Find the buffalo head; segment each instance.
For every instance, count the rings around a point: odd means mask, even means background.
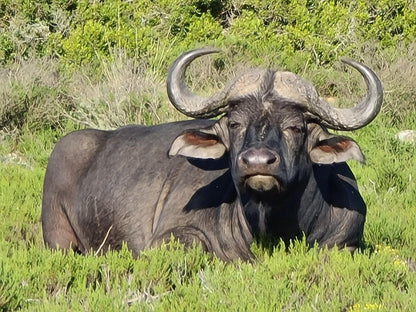
[[[208,98],[195,95],[187,86],[184,78],[187,67],[197,57],[218,51],[212,49],[200,49],[185,53],[174,62],[168,76],[168,94],[171,101],[176,108],[187,116],[199,118],[207,118],[224,114],[212,127],[189,130],[177,137],[171,147],[169,154],[203,159],[229,157],[231,171],[236,188],[241,195],[247,194],[256,196],[261,200],[277,194],[281,195],[302,186],[302,184],[312,172],[312,164],[330,164],[354,159],[364,163],[364,157],[358,145],[350,138],[329,133],[326,128],[338,130],[353,130],[367,125],[378,113],[381,107],[383,94],[381,82],[373,71],[363,64],[350,60],[342,60],[360,72],[367,84],[367,93],[364,99],[352,108],[342,109],[333,107],[326,101],[318,96],[317,91],[311,83],[293,73],[258,69],[250,71],[234,79],[220,92]]]

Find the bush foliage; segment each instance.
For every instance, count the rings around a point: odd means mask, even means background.
[[[416,95],[414,60],[416,56],[416,11],[414,1],[407,0],[357,1],[328,1],[284,0],[274,1],[250,0],[238,1],[226,0],[136,0],[82,1],[42,0],[37,1],[17,0],[5,0],[0,3],[0,65],[0,94],[3,103],[0,109],[0,128],[5,129],[38,129],[44,127],[62,127],[66,120],[82,126],[112,128],[128,123],[142,123],[151,124],[177,116],[170,108],[164,90],[167,69],[174,58],[184,51],[212,44],[225,52],[214,57],[213,66],[202,65],[216,75],[217,84],[202,82],[200,77],[206,76],[203,68],[190,80],[198,86],[211,86],[216,90],[234,74],[228,70],[239,64],[288,69],[302,75],[314,82],[323,96],[346,97],[361,84],[360,80],[347,81],[340,74],[339,57],[347,56],[363,61],[375,69],[384,82],[386,93],[385,109],[399,122],[414,108]]]
[[[245,50],[245,57],[264,64],[264,55],[271,62],[289,66],[291,70],[297,70],[307,64],[328,64],[345,55],[353,55],[365,42],[376,42],[379,49],[395,48],[396,44],[414,42],[416,34],[416,13],[414,1],[407,0],[313,1],[309,0],[277,1],[247,0],[242,1],[200,0],[161,0],[157,1],[143,0],[76,1],[46,0],[33,1],[21,0],[16,1],[6,0],[0,7],[0,26],[3,30],[0,39],[0,61],[5,63],[34,54],[41,56],[58,56],[66,68],[74,69],[83,64],[92,63],[98,67],[102,60],[114,58],[114,50],[124,50],[129,56],[146,60],[152,65],[161,52],[169,52],[168,63],[179,53],[190,48],[207,44],[230,47],[235,51]]]

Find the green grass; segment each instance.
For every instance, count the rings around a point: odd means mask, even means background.
[[[367,165],[351,164],[368,207],[363,250],[352,257],[349,253],[335,250],[308,249],[303,241],[294,242],[288,253],[279,245],[270,252],[257,243],[252,246],[257,259],[252,263],[238,262],[228,265],[202,252],[198,247],[185,251],[181,245],[173,241],[167,246],[146,251],[139,259],[133,259],[129,251],[111,252],[103,256],[66,254],[45,249],[42,240],[40,220],[42,184],[47,160],[55,142],[61,134],[51,130],[45,130],[23,136],[18,140],[4,139],[0,145],[0,213],[2,217],[0,224],[0,309],[5,311],[19,309],[33,311],[123,311],[127,310],[154,311],[291,311],[413,311],[416,307],[416,274],[415,270],[416,250],[416,161],[416,145],[398,143],[394,137],[399,128],[416,128],[416,114],[412,113],[405,121],[393,124],[389,116],[382,114],[369,126],[351,134],[359,142],[367,158]]]
[[[416,163],[415,159],[416,151],[416,144],[406,144],[400,142],[394,137],[400,129],[416,129],[415,111],[399,124],[393,126],[391,118],[385,115],[380,116],[370,125],[356,134],[355,139],[360,143],[367,158],[367,165],[363,166],[356,164],[351,164],[358,180],[361,191],[368,206],[367,224],[365,232],[365,240],[370,247],[379,244],[390,245],[402,249],[403,256],[416,257],[416,245],[412,242],[416,242]]]

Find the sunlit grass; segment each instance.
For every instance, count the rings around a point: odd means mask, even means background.
[[[252,263],[238,262],[228,265],[204,253],[198,247],[185,251],[181,245],[171,241],[173,248],[162,247],[146,251],[139,259],[135,260],[127,249],[108,253],[104,256],[65,254],[48,250],[43,247],[40,222],[41,196],[44,171],[56,134],[48,130],[32,135],[25,135],[16,146],[14,141],[3,141],[0,149],[2,157],[13,152],[21,158],[0,163],[0,209],[3,220],[0,225],[0,304],[6,311],[19,308],[31,310],[95,310],[118,311],[130,308],[144,311],[165,310],[210,310],[281,311],[287,310],[326,311],[412,311],[416,306],[416,299],[411,294],[416,293],[415,259],[416,223],[416,191],[414,180],[406,178],[416,171],[413,157],[416,147],[400,145],[384,133],[384,115],[373,126],[353,134],[367,155],[367,165],[351,164],[368,207],[363,249],[352,257],[348,252],[308,249],[304,241],[295,242],[288,252],[279,244],[271,252],[257,243],[252,246],[257,259]],[[394,168],[395,176],[386,175],[390,168]],[[397,167],[395,161],[400,161],[401,166]]]

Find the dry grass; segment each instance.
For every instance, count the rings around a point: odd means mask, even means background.
[[[365,64],[372,68],[380,78],[383,84],[384,90],[384,100],[382,112],[389,115],[394,123],[401,122],[407,117],[409,112],[415,110],[416,106],[416,44],[411,45],[407,48],[399,47],[391,53],[379,51],[370,44],[355,54],[352,58]],[[361,76],[353,69],[339,61],[335,63],[333,68],[327,69],[321,68],[317,68],[307,73],[306,78],[315,83],[321,96],[326,97],[332,97],[336,98],[336,105],[343,107],[352,105],[360,100],[365,93],[365,84]]]
[[[115,60],[103,64],[104,71],[101,78],[93,78],[85,71],[81,71],[68,78],[60,74],[56,61],[49,59],[32,59],[19,62],[10,67],[0,70],[0,128],[3,133],[16,134],[21,129],[35,130],[44,127],[65,127],[65,121],[70,120],[79,127],[88,127],[104,129],[111,129],[130,124],[153,124],[187,118],[175,111],[169,102],[166,93],[166,77],[162,77],[145,63],[129,58],[124,53],[115,54]],[[367,64],[375,70],[383,82],[385,90],[385,103],[382,110],[392,116],[394,120],[401,121],[406,117],[407,113],[416,107],[416,43],[403,51],[398,48],[396,53],[388,54],[375,50],[369,44],[354,58]],[[189,68],[187,78],[191,89],[200,94],[208,96],[217,92],[238,73],[251,66],[246,63],[234,63],[235,58],[229,50],[221,53],[199,58]],[[359,74],[338,62],[331,69],[313,68],[303,76],[316,85],[321,96],[338,98],[337,105],[348,105],[359,100],[364,93],[365,86]],[[274,69],[280,68],[277,63]]]
[[[5,130],[9,132],[17,128],[29,127],[30,128],[38,128],[48,125],[59,123],[60,119],[60,112],[67,103],[63,92],[65,80],[58,72],[57,63],[53,60],[35,58],[18,62],[7,68],[0,69],[0,129]]]
[[[410,47],[403,51],[404,47],[398,47],[394,54],[390,55],[390,59],[386,58],[382,61],[377,63],[380,64],[379,73],[385,88],[385,98],[384,111],[401,121],[407,116],[410,111],[414,111],[416,108],[416,44],[412,44]]]
[[[75,121],[88,127],[106,129],[119,127],[130,123],[149,124],[161,122],[163,114],[160,113],[160,109],[167,100],[164,83],[160,78],[148,75],[146,66],[126,57],[120,54],[115,58],[114,62],[104,64],[103,78],[98,81],[94,81],[84,73],[75,74],[68,86],[68,93],[76,104],[76,109],[72,112],[67,113],[66,116]]]

